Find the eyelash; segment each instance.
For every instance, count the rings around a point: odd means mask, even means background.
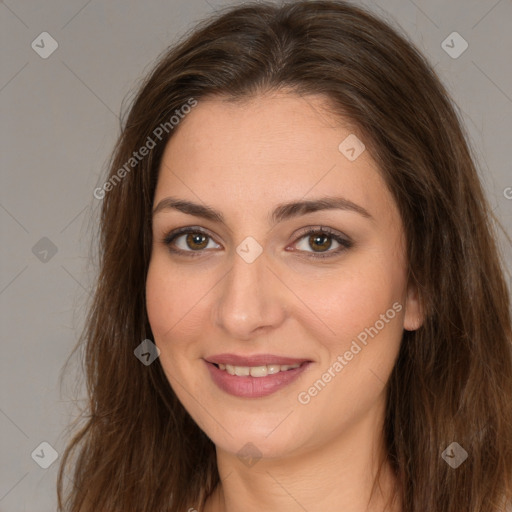
[[[318,226],[320,227],[308,228],[296,239],[296,242],[307,236],[314,234],[321,234],[328,235],[342,246],[334,250],[330,250],[323,253],[319,253],[311,252],[309,257],[314,259],[334,257],[345,251],[353,246],[353,242],[341,236],[329,228]],[[200,228],[188,227],[184,227],[166,234],[162,241],[168,248],[170,252],[175,253],[189,257],[195,257],[200,256],[205,251],[201,250],[193,251],[186,251],[174,248],[170,245],[181,235],[186,234],[201,234],[211,239],[212,238],[207,232]],[[301,251],[305,252],[309,251]]]

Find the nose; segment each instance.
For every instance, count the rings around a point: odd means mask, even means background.
[[[247,341],[253,338],[276,328],[283,323],[286,317],[286,299],[286,288],[269,267],[268,260],[263,252],[257,259],[250,263],[244,260],[238,253],[234,254],[232,267],[218,286],[217,296],[215,301],[214,320],[216,326],[223,330],[230,338]]]

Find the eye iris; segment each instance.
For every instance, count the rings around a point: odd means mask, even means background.
[[[312,247],[317,246],[322,246],[321,249],[325,250],[329,249],[332,244],[332,241],[328,235],[322,234],[314,234],[309,237],[309,241]],[[329,241],[326,248],[325,245],[325,240]],[[324,240],[324,241],[323,245],[319,240]]]
[[[186,242],[188,247],[194,250],[197,250],[202,249],[207,246],[207,236],[203,234],[197,233],[189,233],[186,238]],[[198,244],[201,246],[199,247],[191,247],[192,244]],[[203,239],[203,242],[201,242],[201,239]]]

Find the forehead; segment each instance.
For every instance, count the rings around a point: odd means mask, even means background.
[[[321,96],[300,96],[288,93],[271,93],[240,102],[228,101],[224,98],[213,98],[199,101],[197,106],[182,120],[167,145],[161,163],[155,199],[155,203],[166,195],[179,195],[195,201],[199,199],[223,209],[246,207],[263,208],[288,200],[329,195],[343,195],[352,201],[378,210],[393,207],[393,201],[374,161],[365,149],[356,159],[346,157],[354,154],[345,152],[353,145],[359,154],[364,142],[347,121],[333,115],[326,98]]]
[[[295,94],[274,92],[237,102],[230,101],[226,98],[213,98],[202,100],[180,124],[173,138],[169,141],[168,148],[173,153],[173,157],[178,157],[185,153],[196,162],[200,160],[203,166],[210,160],[211,164],[241,162],[245,168],[264,165],[268,168],[282,168],[284,164],[295,162],[298,172],[306,166],[297,164],[301,162],[320,165],[325,161],[334,161],[333,156],[337,155],[340,136],[352,133],[340,119],[331,114],[323,96],[299,96]],[[208,156],[215,155],[215,162]]]

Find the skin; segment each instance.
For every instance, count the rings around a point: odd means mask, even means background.
[[[395,477],[385,463],[379,485],[370,501],[379,455],[386,454],[382,434],[387,382],[398,354],[403,329],[414,330],[421,325],[422,317],[416,291],[407,284],[403,226],[395,203],[367,150],[351,163],[337,147],[353,130],[327,112],[324,96],[301,97],[290,92],[265,93],[242,103],[229,103],[220,98],[203,100],[183,119],[164,151],[153,206],[170,195],[213,207],[225,216],[224,224],[165,208],[153,216],[153,248],[147,279],[147,312],[166,376],[183,405],[216,446],[221,483],[206,504],[205,512],[331,510],[349,512],[382,511]],[[268,353],[314,361],[292,384],[267,397],[246,399],[228,395],[214,384],[202,358],[221,353],[248,355]],[[403,307],[324,388],[305,405],[298,400],[299,393],[308,390],[352,344],[364,329],[374,325],[397,302]],[[371,218],[349,210],[320,210],[269,225],[268,214],[275,206],[289,201],[318,198],[339,195],[366,209]],[[325,226],[350,238],[354,245],[329,258],[314,258],[315,254],[334,253],[341,246],[331,237],[314,246],[300,228]],[[163,241],[167,233],[183,226],[200,227],[209,232],[204,244],[181,235],[173,244],[189,254],[204,246],[198,257],[173,254]],[[248,264],[235,250],[247,236],[255,238],[263,250],[259,257]],[[236,455],[249,442],[256,446],[262,458],[250,467]],[[402,510],[398,503],[392,510]]]

